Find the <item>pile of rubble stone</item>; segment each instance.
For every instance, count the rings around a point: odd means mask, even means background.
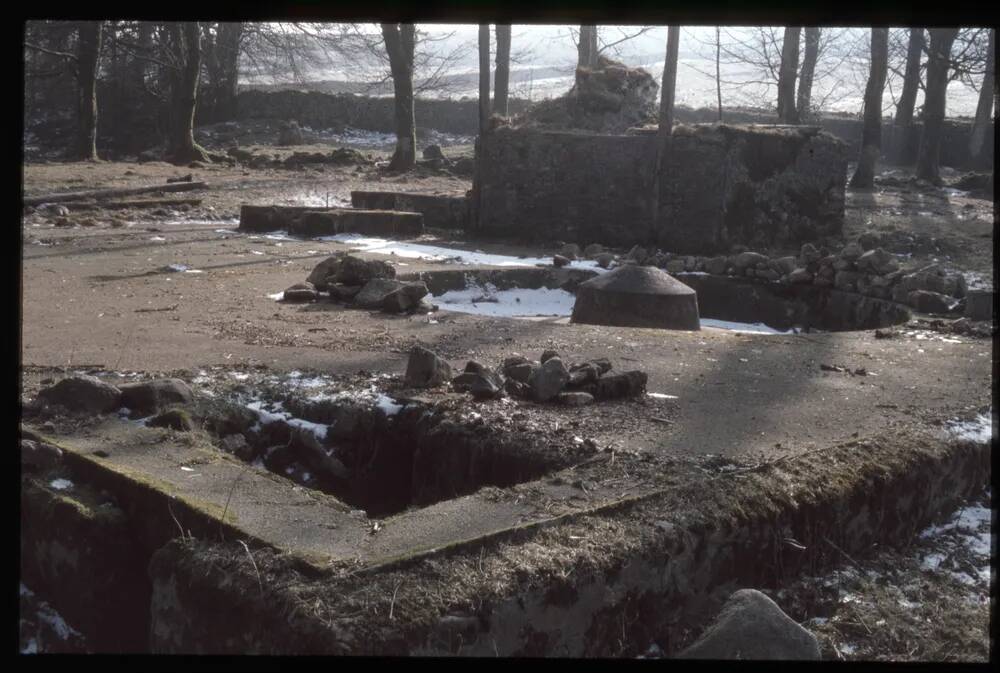
[[[621,256],[604,249],[600,244],[591,244],[582,250],[575,244],[564,245],[553,258],[553,265],[560,267],[580,258],[595,260],[603,269],[622,264],[638,264],[656,266],[670,273],[699,273],[752,278],[788,284],[810,284],[907,304],[923,313],[948,313],[963,310],[967,287],[965,277],[958,273],[949,273],[936,264],[909,270],[902,269],[896,256],[874,245],[870,237],[862,235],[858,240],[847,244],[837,253],[809,243],[803,245],[798,256],[770,257],[762,253],[746,250],[729,255],[706,257],[676,255],[658,250],[649,250],[637,245]]]
[[[405,385],[415,388],[435,387],[448,384],[457,392],[469,392],[476,400],[496,399],[504,395],[541,402],[555,402],[570,406],[580,406],[599,401],[628,398],[644,394],[647,382],[647,373],[636,370],[611,375],[612,364],[605,358],[566,365],[556,351],[546,350],[536,362],[519,355],[506,358],[498,368],[494,369],[475,361],[469,361],[462,372],[455,377],[449,363],[425,347],[417,346],[410,352],[405,379]]]
[[[325,294],[332,300],[344,303],[360,309],[381,310],[392,313],[430,311],[436,308],[425,302],[424,297],[430,292],[423,281],[411,281],[407,282],[395,280],[396,269],[386,262],[378,260],[366,260],[346,254],[340,254],[328,258],[315,267],[305,282],[296,284],[285,290],[282,299],[287,302],[304,302],[315,301]]]

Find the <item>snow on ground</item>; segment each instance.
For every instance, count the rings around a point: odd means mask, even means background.
[[[978,414],[975,419],[967,420],[955,420],[949,421],[946,425],[949,432],[959,439],[964,440],[969,440],[978,443],[989,443],[992,437],[992,410],[991,412]]]
[[[502,267],[520,267],[542,265],[552,267],[552,257],[520,257],[422,244],[372,237],[367,237],[357,234],[339,234],[334,236],[322,237],[315,240],[330,241],[352,244],[354,251],[397,256],[407,258],[449,262],[464,265],[484,265]],[[579,260],[570,263],[569,267],[603,271],[594,260]]]
[[[461,290],[453,290],[434,297],[434,301],[443,309],[457,312],[498,317],[539,316],[566,316],[571,314],[575,300],[575,295],[562,289],[523,289],[498,290],[493,286],[489,284],[483,286],[474,286]]]
[[[765,334],[782,334],[797,333],[794,328],[787,330],[779,330],[768,326],[763,323],[746,323],[706,318],[700,318],[700,325],[703,327],[710,327],[744,333]]]
[[[63,617],[50,605],[39,597],[22,582],[19,586],[20,617],[19,622],[20,641],[19,650],[20,654],[36,654],[50,652],[85,652],[82,634],[67,623]]]

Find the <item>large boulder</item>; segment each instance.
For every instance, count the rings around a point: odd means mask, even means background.
[[[384,261],[378,260],[366,260],[346,254],[342,259],[337,271],[335,281],[347,285],[363,285],[369,281],[376,278],[390,279],[395,277],[396,272],[393,266]]]
[[[396,313],[411,310],[420,304],[420,300],[430,292],[425,283],[421,281],[413,282],[402,283],[397,289],[386,296],[382,302],[382,307],[384,311]]]
[[[84,375],[75,375],[63,379],[51,386],[40,391],[38,395],[39,399],[49,404],[58,405],[74,412],[99,413],[105,413],[119,408],[122,403],[122,393],[119,389],[92,376]]]
[[[434,387],[449,382],[452,378],[452,371],[450,365],[430,350],[421,346],[415,346],[411,351],[408,362],[405,378],[406,385],[410,387]]]
[[[735,660],[819,660],[821,656],[819,645],[815,636],[798,624],[782,611],[778,605],[764,594],[752,589],[742,589],[732,594],[713,623],[708,627],[697,641],[679,654],[679,658]]]
[[[314,301],[319,296],[314,286],[308,282],[297,283],[284,290],[283,295],[283,300],[287,302],[307,302]]]
[[[580,284],[578,288],[572,315],[571,322],[603,325],[692,330],[700,329],[697,297],[694,290],[662,270],[652,266],[625,265]]]
[[[404,284],[401,282],[384,278],[373,278],[365,283],[361,290],[354,296],[353,305],[359,308],[366,309],[374,309],[381,308],[388,297],[402,288]]]
[[[544,402],[554,398],[560,393],[569,381],[569,373],[559,357],[551,357],[532,372],[528,382],[532,392],[532,397],[539,402]]]
[[[133,384],[123,385],[121,389],[121,404],[129,409],[135,414],[145,414],[152,413],[172,404],[181,404],[191,402],[194,394],[188,384],[177,378],[167,378]]]
[[[317,265],[307,277],[306,282],[311,283],[318,290],[328,290],[328,284],[336,283],[336,277],[343,259],[343,255],[335,255],[324,260]]]

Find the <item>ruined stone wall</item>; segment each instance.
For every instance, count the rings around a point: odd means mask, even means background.
[[[561,240],[585,245],[596,242],[613,246],[657,244],[674,253],[710,253],[728,250],[736,243],[762,247],[799,243],[839,233],[842,228],[847,159],[842,142],[813,128],[780,128],[708,126],[677,127],[663,168],[658,218],[651,217],[653,192],[651,184],[656,158],[656,137],[652,134],[609,136],[500,127],[480,140],[481,170],[475,186],[474,215],[470,233],[483,237],[514,237],[545,241]]]
[[[713,125],[676,127],[669,150],[665,153],[660,192],[657,243],[671,252],[692,253],[729,250],[736,243],[759,249],[818,240],[842,232],[847,168],[846,146],[838,140],[814,127],[760,127]]]
[[[315,128],[330,128],[344,126],[389,133],[395,130],[392,97],[376,97],[294,91],[267,92],[251,90],[239,93],[237,101],[237,118],[242,119],[294,119],[303,125]],[[478,133],[478,102],[474,100],[431,100],[417,98],[415,102],[416,126],[454,134],[473,135]],[[525,109],[527,103],[519,99],[510,99],[509,106],[512,115]]]
[[[944,121],[940,159],[941,165],[958,169],[993,169],[995,124],[987,125],[983,154],[977,159],[972,158],[969,149],[972,121],[965,119],[949,119]],[[908,133],[911,149],[919,147],[923,126],[920,121],[907,130],[895,127],[889,119],[882,124],[882,155],[884,163],[893,164],[913,165],[916,161],[916,152],[904,153]],[[823,130],[846,142],[849,160],[856,160],[860,152],[863,127],[863,119],[840,115],[822,115],[814,123]],[[724,122],[728,124],[777,124],[778,120],[776,114],[746,109],[724,110]],[[675,120],[682,123],[715,123],[718,118],[717,110],[708,108],[693,109],[679,106],[675,113]]]
[[[651,169],[655,161],[654,138],[639,136],[610,136],[501,127],[480,139],[481,173],[474,187],[482,191],[477,214],[470,226],[470,234],[485,237],[514,237],[540,241],[561,240],[585,244],[597,241],[605,244],[626,246],[649,238],[649,218]]]

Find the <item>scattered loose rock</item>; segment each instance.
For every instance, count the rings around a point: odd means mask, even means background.
[[[75,375],[63,379],[52,386],[39,391],[38,398],[47,403],[61,406],[72,412],[103,413],[115,410],[122,406],[123,400],[123,391],[92,376],[84,375]]]

